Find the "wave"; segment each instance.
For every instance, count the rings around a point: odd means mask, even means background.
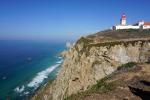
[[[16,92],[20,93],[24,91],[25,87],[24,85],[20,87],[19,86],[14,89]]]
[[[24,95],[28,95],[30,93],[28,91],[23,93]]]
[[[28,92],[28,88],[32,88],[33,88],[33,91],[38,88],[45,79],[48,78],[49,74],[55,70],[56,68],[60,66],[63,61],[62,58],[60,61],[56,62],[56,64],[52,66],[51,66],[48,68],[38,73],[37,74],[30,82],[25,85],[19,86],[17,86],[14,90],[14,91],[23,95],[28,95],[30,93],[30,89],[29,90]]]
[[[57,58],[62,59],[62,57],[60,56]]]
[[[48,68],[45,70],[38,73],[36,77],[35,76],[31,82],[26,85],[29,87],[33,87],[38,88],[40,84],[44,81],[44,79],[48,78],[48,75],[59,66],[60,66],[60,62],[59,64],[57,64]]]
[[[63,61],[64,60],[61,60],[55,63],[60,64],[63,62]]]

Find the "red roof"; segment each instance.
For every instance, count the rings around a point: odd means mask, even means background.
[[[122,14],[122,18],[126,18],[126,15],[124,14]]]
[[[150,22],[144,22],[145,27],[146,26],[150,26]]]

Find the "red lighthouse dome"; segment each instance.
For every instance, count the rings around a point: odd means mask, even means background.
[[[121,18],[124,19],[126,19],[126,15],[123,13]]]

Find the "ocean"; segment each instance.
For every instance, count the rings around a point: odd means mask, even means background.
[[[24,100],[27,98],[32,94],[41,86],[45,84],[49,80],[53,80],[56,76],[59,70],[61,64],[63,60],[61,56],[60,58],[60,54],[65,48],[65,43],[57,43],[46,41],[34,41],[16,40],[0,40],[0,100],[7,100],[5,99],[14,100]]]

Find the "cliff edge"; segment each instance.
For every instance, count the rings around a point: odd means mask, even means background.
[[[62,56],[64,57],[64,61],[57,77],[52,83],[46,86],[42,89],[36,93],[32,99],[35,100],[62,100],[74,94],[80,93],[85,91],[91,88],[93,85],[98,83],[98,81],[110,75],[114,72],[121,66],[128,63],[132,62],[137,63],[142,63],[149,62],[150,52],[150,30],[119,30],[115,31],[107,30],[108,31],[103,31],[86,37],[82,37],[77,41],[75,45],[66,51],[62,52]]]

